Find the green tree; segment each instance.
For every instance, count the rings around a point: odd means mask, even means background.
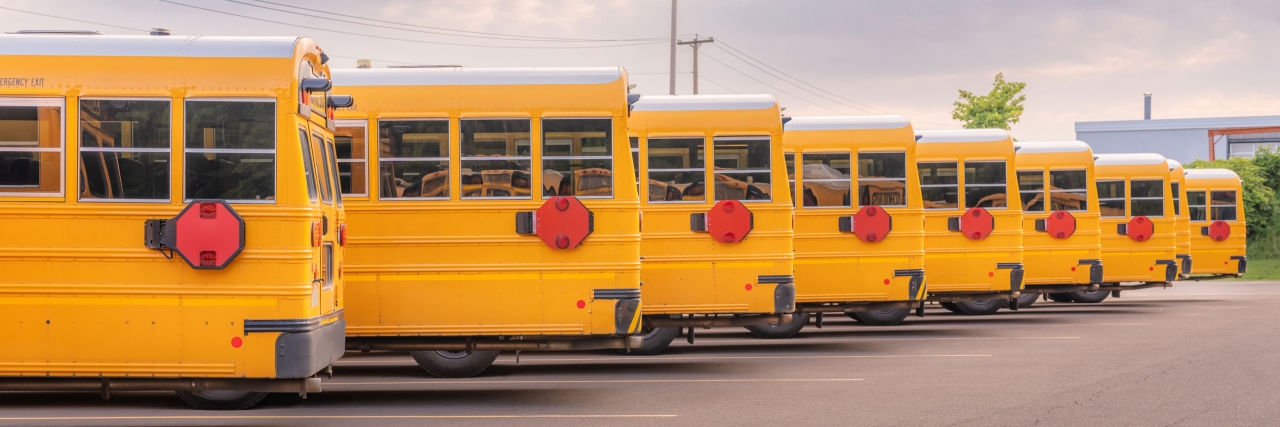
[[[959,90],[960,99],[954,103],[953,119],[964,122],[964,128],[996,128],[1010,130],[1012,125],[1018,123],[1024,110],[1023,103],[1027,97],[1021,93],[1027,85],[1023,82],[1011,82],[1004,79],[1003,73],[999,73],[995,77],[993,88],[988,94],[980,96],[965,90]]]

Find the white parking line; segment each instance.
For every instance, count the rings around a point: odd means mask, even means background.
[[[92,416],[78,417],[0,417],[0,421],[100,421],[123,420],[263,420],[290,419],[447,419],[530,419],[534,418],[549,419],[617,418],[673,418],[679,416],[672,414],[558,414],[554,415],[366,415],[283,415],[237,416],[233,415],[221,416],[106,416],[96,417]]]
[[[363,382],[325,382],[324,387],[348,385],[439,385],[462,384],[566,384],[589,383],[740,383],[763,382],[850,382],[863,381],[863,379],[853,378],[810,378],[808,379],[697,379],[643,380],[639,379],[631,380],[449,380],[415,381]]]

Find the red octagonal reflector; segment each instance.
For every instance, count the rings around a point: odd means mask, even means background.
[[[1151,238],[1154,232],[1154,226],[1150,219],[1144,216],[1138,216],[1131,219],[1127,226],[1127,235],[1133,240],[1139,242],[1143,242]]]
[[[716,203],[706,215],[706,230],[717,242],[728,243],[734,243],[742,241],[753,228],[753,213],[739,201],[729,200],[723,200]]]
[[[245,222],[225,200],[195,200],[170,221],[174,229],[175,251],[192,267],[198,269],[223,269],[243,250],[245,238]]]
[[[1045,231],[1052,237],[1060,239],[1064,239],[1072,235],[1076,229],[1076,222],[1074,217],[1069,211],[1054,211],[1045,219]]]
[[[884,239],[891,230],[892,226],[891,217],[888,212],[882,208],[875,206],[864,206],[854,215],[853,222],[853,232],[860,240],[870,243],[878,242]]]
[[[535,220],[534,231],[546,245],[556,249],[574,249],[593,231],[593,214],[574,196],[557,196],[549,199],[536,211],[534,216]]]
[[[980,240],[984,239],[990,235],[994,228],[994,218],[986,209],[979,207],[975,207],[967,210],[960,218],[960,230],[966,237],[972,240]]]
[[[1222,220],[1215,220],[1208,228],[1208,235],[1215,241],[1225,241],[1231,234],[1231,228],[1229,224]]]

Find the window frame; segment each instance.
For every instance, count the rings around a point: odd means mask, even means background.
[[[318,153],[313,150],[313,159],[318,155],[317,168],[317,177],[319,185],[321,203],[330,206],[335,206],[333,182],[333,173],[328,162],[328,149],[325,145],[325,139],[317,130],[313,130],[310,134],[312,141],[312,147],[319,150]]]
[[[643,153],[645,167],[643,182],[649,183],[652,172],[697,172],[702,174],[705,186],[708,167],[708,155],[710,151],[707,143],[709,138],[703,134],[698,136],[681,136],[645,137],[641,142],[644,148]],[[699,168],[665,168],[654,169],[650,167],[649,158],[654,155],[649,144],[655,140],[693,140],[700,139],[703,145],[703,166]],[[641,193],[648,204],[704,204],[711,200],[714,204],[714,194],[708,195],[704,188],[703,200],[653,201],[649,199],[647,190]],[[714,192],[713,186],[710,192]]]
[[[796,157],[799,153],[794,151],[788,152],[784,152],[783,154],[784,168],[787,168],[788,182],[792,197],[791,198],[793,209],[799,208],[798,207],[799,202],[797,196],[797,177],[795,169],[795,161]]]
[[[195,153],[202,154],[272,154],[272,172],[273,194],[271,199],[225,199],[228,204],[278,204],[280,186],[279,175],[279,140],[278,135],[280,128],[280,102],[277,98],[261,97],[190,97],[183,99],[183,118],[181,131],[183,135],[182,150],[183,159],[182,198],[182,203],[189,203],[195,199],[187,198],[188,187],[186,183],[187,164],[185,156]],[[271,150],[263,149],[194,149],[187,146],[186,135],[188,123],[186,116],[189,110],[188,106],[189,102],[237,102],[244,103],[271,102],[273,116],[271,121],[273,126],[272,139],[273,146]]]
[[[1211,214],[1208,208],[1210,205],[1210,201],[1209,197],[1210,193],[1208,189],[1200,190],[1201,189],[1193,190],[1189,189],[1185,191],[1188,195],[1187,199],[1188,205],[1187,204],[1188,215],[1190,222],[1207,222],[1211,221]],[[1201,194],[1205,204],[1203,205],[1191,205],[1191,193],[1196,193]],[[1197,220],[1191,213],[1193,208],[1200,208],[1204,210],[1204,219]]]
[[[1128,192],[1126,195],[1128,199],[1126,217],[1132,217],[1134,212],[1133,203],[1136,200],[1143,201],[1160,200],[1161,211],[1161,215],[1157,216],[1149,215],[1139,215],[1141,216],[1161,218],[1166,217],[1164,210],[1164,204],[1165,196],[1163,195],[1167,190],[1168,182],[1162,178],[1156,179],[1130,179],[1126,180],[1128,184]],[[1156,197],[1147,196],[1141,197],[1134,197],[1133,184],[1134,181],[1144,182],[1153,181],[1158,181],[1162,189],[1162,196]]]
[[[311,149],[311,144],[309,136],[310,132],[306,127],[298,126],[300,150],[300,156],[303,166],[303,176],[306,181],[307,193],[309,202],[313,204],[320,204],[320,189],[316,180],[315,173],[314,154]]]
[[[513,161],[528,160],[530,164],[529,174],[530,186],[530,193],[527,197],[521,196],[479,196],[467,197],[460,187],[464,184],[459,183],[458,201],[512,200],[540,200],[536,195],[540,193],[542,182],[541,176],[536,181],[534,177],[541,171],[535,168],[534,158],[541,158],[541,149],[542,145],[541,132],[534,132],[535,117],[525,117],[501,116],[499,117],[462,117],[458,119],[458,125],[456,131],[458,143],[457,158],[457,169],[460,182],[464,161]],[[515,120],[526,120],[529,124],[529,156],[508,156],[468,157],[463,155],[463,122],[470,121],[513,121]],[[451,139],[455,131],[451,125],[450,132]],[[450,171],[450,178],[452,182],[453,171]],[[542,129],[539,121],[538,131]],[[534,156],[535,152],[539,156]]]
[[[925,188],[956,188],[957,201],[955,207],[946,207],[936,208],[924,207],[925,210],[939,211],[952,210],[965,210],[964,205],[963,182],[962,178],[963,172],[963,162],[959,160],[916,160],[917,172],[921,182],[920,186],[922,194],[922,203],[925,201],[923,197]],[[952,164],[956,171],[956,184],[924,184],[923,175],[921,175],[921,171],[926,169],[919,167],[923,164]]]
[[[539,158],[540,168],[536,169],[531,168],[531,178],[533,173],[540,173],[545,174],[547,161],[600,160],[608,160],[610,165],[610,196],[591,196],[573,195],[579,199],[613,199],[617,197],[616,180],[612,179],[613,174],[616,170],[616,154],[614,147],[616,136],[614,127],[615,123],[614,116],[552,116],[552,117],[539,117]],[[545,155],[546,142],[546,127],[544,123],[549,120],[609,120],[609,138],[608,145],[609,155],[549,156]],[[545,196],[545,189],[541,188],[546,183],[540,183],[538,193],[543,201],[555,196]],[[638,146],[629,150],[638,153]],[[534,152],[531,147],[531,159]],[[531,127],[531,144],[533,144]]]
[[[460,167],[455,168],[455,164],[452,158],[454,154],[453,142],[456,136],[460,142],[460,129],[455,128],[455,120],[447,117],[424,118],[420,117],[407,118],[399,117],[380,117],[375,119],[376,128],[381,129],[382,122],[425,121],[443,122],[447,124],[445,143],[448,148],[448,157],[397,157],[383,156],[380,151],[382,142],[380,130],[375,145],[368,143],[368,129],[366,129],[366,143],[370,150],[376,149],[378,154],[376,169],[370,169],[368,173],[377,175],[378,201],[446,201],[453,200],[452,184],[455,180],[455,169],[460,173]],[[381,169],[383,162],[412,162],[414,161],[444,162],[450,167],[447,177],[451,195],[444,197],[382,197],[381,192],[381,187],[386,184],[382,180]],[[373,194],[374,180],[369,180],[367,184],[368,194]],[[369,161],[368,154],[365,161]]]
[[[856,154],[849,151],[816,151],[810,152],[806,151],[800,153],[799,180],[803,186],[811,182],[847,182],[850,186],[848,191],[849,201],[849,205],[831,206],[812,206],[804,205],[803,201],[803,193],[797,193],[796,202],[800,209],[849,209],[857,206],[856,202],[857,198],[855,175],[858,170],[854,155]],[[809,155],[817,155],[821,156],[830,155],[846,155],[846,160],[849,164],[850,173],[847,179],[833,178],[823,178],[807,179],[803,177],[803,172],[804,158]],[[788,179],[792,183],[797,181]]]
[[[174,114],[174,103],[172,98],[164,97],[83,97],[78,99],[78,102],[91,101],[139,101],[150,102],[163,101],[169,103],[169,145],[168,149],[156,148],[113,148],[85,147],[81,138],[83,134],[83,120],[79,110],[81,106],[77,104],[77,153],[92,152],[169,153],[169,177],[170,184],[167,197],[163,199],[87,198],[80,197],[80,191],[76,191],[77,195],[77,202],[100,203],[160,203],[167,204],[172,202],[174,195],[173,179],[175,175],[174,147],[175,143]],[[77,156],[76,163],[77,169],[83,159]],[[81,177],[80,172],[77,171],[77,178]],[[185,144],[185,129],[183,129],[184,140]],[[185,179],[181,181],[185,184]],[[183,190],[185,196],[185,186]]]
[[[59,189],[58,193],[46,192],[10,192],[0,191],[0,198],[65,198],[66,192],[66,175],[68,162],[67,149],[67,117],[69,113],[66,106],[68,98],[62,97],[18,97],[0,96],[0,106],[17,107],[60,107],[59,120],[60,148],[28,148],[6,147],[0,146],[0,152],[55,152],[60,153],[59,162]],[[79,134],[75,139],[79,143]],[[0,188],[18,188],[10,186]]]
[[[1181,217],[1181,212],[1180,206],[1181,204],[1181,181],[1170,180],[1169,185],[1171,192],[1171,197],[1174,209],[1174,217]]]
[[[337,162],[339,166],[344,163],[360,163],[365,165],[365,192],[361,193],[343,193],[344,196],[363,199],[370,197],[370,189],[372,181],[371,176],[373,170],[369,168],[370,158],[370,148],[374,146],[371,142],[368,123],[368,120],[334,120],[334,128],[346,127],[351,128],[358,127],[363,130],[365,145],[365,151],[362,158],[357,159],[355,158],[349,159],[337,158]],[[341,173],[339,170],[339,186],[341,182],[340,177]],[[336,133],[335,136],[335,144],[334,148],[336,149]],[[352,171],[356,170],[353,166]]]
[[[708,138],[710,145],[704,145],[704,152],[708,154],[704,156],[704,167],[709,174],[711,179],[707,180],[710,202],[715,203],[721,200],[734,200],[745,203],[769,203],[774,201],[776,192],[773,181],[773,152],[775,139],[772,135],[765,134],[757,136],[745,135],[721,136],[712,136]],[[766,157],[769,162],[768,168],[764,170],[742,169],[737,169],[727,172],[718,172],[714,169],[716,157],[715,142],[720,141],[758,141],[763,139],[767,142],[766,146],[769,151]],[[715,179],[716,174],[734,175],[753,174],[768,173],[770,177],[768,199],[716,199],[715,187],[717,183]]]

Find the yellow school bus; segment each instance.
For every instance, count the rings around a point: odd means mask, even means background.
[[[1074,302],[1094,303],[1103,301],[1109,294],[1118,295],[1119,290],[1168,285],[1177,278],[1179,269],[1176,253],[1176,234],[1177,222],[1171,197],[1169,164],[1162,155],[1151,153],[1132,153],[1128,154],[1100,154],[1095,156],[1096,188],[1101,215],[1102,249],[1103,262],[1106,267],[1103,280],[1106,284],[1101,290],[1091,292],[1086,295],[1072,294]],[[1134,281],[1136,285],[1123,285]]]
[[[1193,261],[1190,273],[1199,278],[1208,277],[1240,277],[1247,271],[1246,244],[1246,221],[1244,208],[1242,182],[1236,173],[1227,169],[1186,169],[1185,177],[1186,208],[1191,225],[1190,251]]]
[[[688,328],[687,339],[692,343],[694,327],[747,326],[760,335],[782,328],[799,328],[804,325],[790,319],[795,300],[792,263],[792,215],[782,151],[782,121],[776,99],[769,95],[697,95],[693,96],[642,96],[634,105],[628,128],[637,138],[640,181],[649,183],[648,196],[642,200],[641,276],[645,305],[644,344],[632,353],[655,354],[666,348],[682,328]]]
[[[1166,159],[1170,170],[1170,188],[1176,222],[1176,257],[1179,263],[1179,278],[1189,278],[1192,271],[1191,240],[1191,229],[1189,212],[1183,206],[1183,201],[1186,200],[1185,171],[1181,163],[1172,159]]]
[[[1096,291],[1102,283],[1104,267],[1102,260],[1099,204],[1092,184],[1095,175],[1093,153],[1089,145],[1080,141],[1057,141],[1053,142],[1015,142],[1017,181],[1022,205],[1024,234],[1023,238],[1025,271],[1023,292],[1018,304],[1022,308],[1032,305],[1041,294],[1053,294],[1060,299],[1060,295]]]
[[[837,116],[833,117],[797,117],[785,119],[783,141],[791,186],[796,201],[794,242],[797,311],[802,317],[827,312],[844,313],[861,323],[872,325],[895,325],[901,323],[913,308],[921,308],[925,296],[923,211],[916,168],[916,139],[911,123],[903,116]]]
[[[992,314],[1014,301],[1011,307],[1014,311],[1023,283],[1023,222],[1014,164],[1015,158],[1014,144],[1007,131],[998,129],[973,129],[946,131],[918,131],[916,158],[924,210],[925,238],[925,269],[929,299],[954,312],[973,315]]]
[[[0,35],[0,197],[0,321],[6,328],[0,350],[0,390],[91,391],[175,390],[191,405],[207,409],[243,409],[260,402],[267,392],[319,392],[318,374],[343,354],[342,214],[328,113],[337,102],[330,96],[327,57],[311,39],[294,37],[109,36],[80,32]]]
[[[627,348],[640,322],[639,205],[626,135],[628,103],[627,76],[621,68],[444,68],[334,69],[334,85],[359,100],[354,107],[338,111],[339,162],[347,179],[342,189],[352,230],[347,263],[348,350],[409,351],[425,372],[438,377],[467,377],[479,374],[493,363],[500,351]]]

